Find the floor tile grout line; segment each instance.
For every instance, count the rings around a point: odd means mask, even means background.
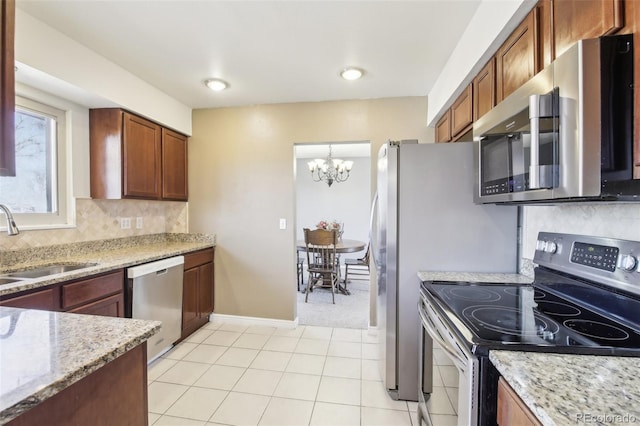
[[[364,380],[362,367],[363,361],[368,361],[377,362],[378,360],[374,358],[364,358],[364,353],[363,349],[365,344],[375,344],[375,342],[365,342],[361,334],[365,331],[361,329],[359,341],[355,341],[351,339],[343,340],[335,339],[336,335],[336,330],[340,327],[331,327],[331,332],[330,339],[304,336],[304,331],[296,338],[297,342],[293,352],[265,349],[266,342],[259,348],[239,348],[242,349],[252,349],[257,351],[250,364],[242,367],[244,370],[242,376],[235,381],[234,387],[246,373],[258,356],[263,352],[283,352],[288,354],[289,358],[283,370],[264,369],[268,371],[274,371],[280,373],[280,378],[269,398],[269,403],[275,398],[314,402],[309,422],[311,422],[318,402],[318,398],[320,387],[316,390],[315,397],[313,401],[275,395],[275,391],[281,382],[285,373],[294,373],[285,371],[291,364],[294,355],[319,355],[300,352],[296,352],[300,339],[304,338],[318,340],[328,340],[327,351],[320,355],[323,359],[321,372],[319,376],[320,381],[325,377],[332,377],[352,380],[356,380],[360,383],[359,390],[359,405],[354,405],[359,408],[360,420],[362,423],[362,410],[367,408],[405,412],[410,416],[412,412],[406,402],[402,410],[398,410],[386,407],[370,407],[363,405],[362,396],[362,392],[365,381],[375,383],[380,380]],[[360,347],[360,357],[349,357],[339,353],[330,357],[338,358],[357,359],[360,364],[360,370],[358,379],[346,377],[326,375],[327,361],[330,356],[329,350],[332,342],[339,344],[344,343],[357,343]],[[204,364],[209,366],[201,373],[195,381],[193,385],[183,385],[188,388],[167,408],[164,413],[155,413],[153,414],[161,417],[165,415],[177,401],[191,388],[216,389],[206,387],[196,386],[195,383],[215,365],[225,365],[216,363],[218,359],[224,355],[238,340],[242,334],[258,334],[267,335],[269,338],[277,335],[277,328],[268,334],[262,333],[252,333],[247,327],[228,345],[212,345],[217,346],[225,347],[225,351],[216,358],[212,363],[195,361],[185,359],[188,355],[202,345],[211,345],[203,342],[217,331],[235,331],[233,330],[221,330],[221,326],[211,332],[211,334],[204,338],[199,342],[189,342],[196,345],[188,352],[182,355],[179,359],[163,358],[177,363],[182,362]],[[168,371],[176,365],[174,365],[161,374],[155,379],[148,383],[150,385],[157,381],[161,382],[159,378]],[[233,388],[230,390],[225,390],[217,389],[227,393],[220,405],[227,399],[230,393],[234,392]],[[218,406],[207,422],[209,422],[220,407]],[[262,419],[266,411],[267,404],[260,418]],[[350,404],[342,404],[344,405],[353,406]],[[263,370],[259,368],[254,368],[257,370]]]

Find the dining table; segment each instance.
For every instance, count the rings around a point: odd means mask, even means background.
[[[364,250],[365,250],[367,243],[363,241],[352,239],[346,239],[340,238],[336,245],[336,253],[338,257],[342,254],[358,252]],[[346,295],[350,295],[350,293],[342,279],[338,279],[338,291]],[[297,252],[306,252],[306,245],[304,240],[297,240]]]

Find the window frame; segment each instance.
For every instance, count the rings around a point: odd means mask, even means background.
[[[36,230],[70,228],[75,227],[75,200],[72,195],[71,182],[71,168],[72,164],[71,159],[71,111],[61,105],[56,105],[48,99],[39,99],[39,97],[16,94],[16,109],[22,109],[46,116],[53,117],[56,121],[56,149],[51,157],[55,156],[56,174],[51,178],[55,179],[55,185],[52,185],[52,199],[57,199],[57,208],[55,212],[47,213],[12,213],[19,230]],[[6,231],[4,220],[0,220],[0,231]]]

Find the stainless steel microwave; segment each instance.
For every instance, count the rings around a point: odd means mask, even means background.
[[[476,203],[556,203],[570,201],[613,200],[640,201],[640,180],[633,180],[633,39],[629,34],[580,41],[473,124],[475,170],[476,174],[474,198]]]

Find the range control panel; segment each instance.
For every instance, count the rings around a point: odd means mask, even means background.
[[[571,262],[593,267],[612,272],[615,271],[619,252],[618,248],[580,242],[574,242],[571,257]]]
[[[640,295],[640,242],[582,235],[540,232],[537,239],[533,262],[538,265],[625,290]]]

